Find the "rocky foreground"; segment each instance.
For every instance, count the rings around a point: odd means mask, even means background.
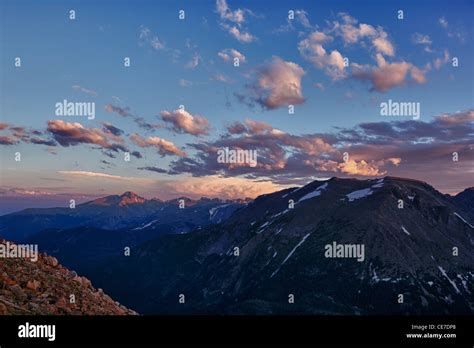
[[[111,298],[100,289],[95,289],[87,278],[79,276],[73,271],[67,269],[59,264],[56,258],[40,253],[36,262],[23,258],[0,258],[0,315],[136,315],[137,313],[123,306]],[[6,244],[6,241],[0,239],[0,244]]]

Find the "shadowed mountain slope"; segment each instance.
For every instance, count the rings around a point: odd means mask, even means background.
[[[214,225],[183,235],[166,235],[147,242],[132,250],[131,256],[112,258],[95,269],[89,269],[86,273],[112,294],[132,308],[144,313],[284,314],[289,313],[314,314],[419,314],[431,313],[446,314],[472,313],[474,309],[474,229],[465,206],[461,206],[426,183],[414,180],[388,177],[374,180],[334,179],[323,182],[313,182],[301,188],[290,189],[261,196],[220,224]],[[360,262],[354,257],[326,257],[326,247],[333,244],[364,245],[364,259]],[[178,302],[179,293],[187,296],[185,305]],[[288,303],[288,294],[294,294],[295,303]]]

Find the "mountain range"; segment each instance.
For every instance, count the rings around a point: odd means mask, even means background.
[[[178,200],[166,202],[146,200],[131,193],[107,197],[80,205],[72,213],[66,208],[44,209],[30,209],[0,217],[0,235],[35,243],[69,267],[84,275],[120,302],[140,313],[149,314],[346,314],[473,314],[474,307],[474,188],[469,188],[455,196],[444,195],[426,183],[409,179],[386,177],[381,179],[365,180],[333,178],[260,196],[252,201],[239,202],[202,199],[185,203],[185,209],[179,209]],[[363,258],[348,254],[328,253],[328,248],[349,246],[363,252]],[[128,255],[123,252],[127,246],[131,249]],[[72,221],[63,226],[62,221]]]
[[[234,210],[247,203],[249,200],[226,200],[203,198],[195,200],[184,197],[168,201],[162,201],[158,199],[148,200],[132,192],[126,192],[121,195],[113,195],[101,198],[78,205],[73,208],[66,207],[62,208],[32,208],[9,214],[0,217],[0,233],[3,237],[17,241],[25,240],[38,232],[50,229],[66,229],[82,227],[97,228],[104,230],[140,230],[144,228],[152,229],[156,234],[163,233],[176,233],[187,232],[199,226],[217,222],[229,216]],[[183,208],[179,206],[180,201],[184,203]]]

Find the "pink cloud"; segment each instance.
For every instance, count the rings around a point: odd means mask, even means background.
[[[119,150],[126,151],[125,147],[119,143],[123,143],[123,139],[110,133],[107,133],[100,129],[96,128],[88,128],[77,122],[72,123],[61,120],[50,120],[48,123],[47,131],[51,133],[56,141],[63,146],[71,146],[83,143],[86,144],[92,144],[100,146],[107,149],[111,149],[115,151]],[[117,142],[112,144],[111,140]]]
[[[446,126],[451,126],[462,125],[470,122],[474,122],[474,110],[468,110],[468,111],[451,115],[453,114],[444,114],[436,117],[435,119],[442,124]]]
[[[389,163],[393,165],[398,166],[401,162],[401,158],[390,158],[376,161],[372,160],[368,162],[364,160],[359,161],[351,159],[347,161],[338,164],[337,167],[342,173],[353,175],[366,176],[381,176],[387,174],[387,170],[383,170],[380,168]]]
[[[395,50],[393,45],[388,38],[388,35],[381,26],[376,28],[371,25],[363,23],[358,24],[358,20],[345,13],[339,13],[339,17],[341,17],[342,21],[334,21],[331,31],[342,37],[345,44],[355,44],[366,38],[372,43],[372,45],[376,52],[384,54],[388,56],[394,56]]]
[[[141,128],[146,130],[150,130],[160,128],[160,125],[154,124],[152,124],[148,122],[142,117],[132,114],[129,107],[123,107],[117,106],[110,104],[106,104],[104,108],[106,112],[113,113],[115,113],[122,117],[126,118],[130,118]]]
[[[411,73],[412,81],[419,84],[426,82],[424,71],[407,62],[403,61],[392,63],[387,62],[379,52],[376,56],[377,63],[377,67],[362,66],[355,63],[352,64],[352,76],[357,79],[368,80],[372,83],[372,90],[380,92],[385,92],[395,87],[401,86],[405,84],[407,79],[408,73]]]
[[[175,144],[170,141],[154,136],[152,136],[145,138],[142,137],[136,133],[135,133],[130,136],[130,139],[138,146],[143,148],[148,147],[152,147],[157,149],[159,154],[163,156],[168,155],[174,155],[182,157],[186,157],[186,153],[178,148]]]
[[[0,145],[13,145],[18,143],[18,139],[12,136],[0,136]]]
[[[215,197],[227,199],[246,198],[254,198],[260,195],[269,193],[286,188],[289,186],[275,184],[270,181],[255,181],[243,178],[237,178],[221,177],[214,175],[201,178],[190,178],[174,181],[166,182],[164,190],[171,196],[179,196],[185,194],[186,196],[198,198],[203,196],[213,198]]]
[[[74,143],[88,143],[100,145],[105,146],[109,145],[106,137],[101,130],[97,129],[90,129],[83,126],[77,122],[72,123],[61,120],[49,120],[48,123],[48,131],[52,133],[58,140],[61,145],[65,145],[67,146]]]
[[[258,76],[255,87],[260,97],[257,102],[269,109],[274,109],[290,105],[302,104],[305,100],[302,94],[301,80],[305,72],[298,64],[289,61],[285,61],[278,57],[273,57],[272,61],[268,64],[261,67]]]
[[[438,70],[445,64],[449,61],[450,56],[448,51],[446,49],[442,58],[436,58],[433,62],[433,66]]]
[[[160,114],[164,122],[171,124],[174,131],[178,133],[186,133],[197,136],[198,135],[205,135],[209,133],[210,126],[209,122],[206,118],[199,115],[193,115],[187,111],[182,109],[178,109],[173,111],[162,111]]]

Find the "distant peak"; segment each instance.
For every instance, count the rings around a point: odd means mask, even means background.
[[[142,197],[131,191],[127,191],[120,195],[112,195],[96,199],[90,202],[84,204],[90,204],[106,206],[114,206],[116,205],[121,206],[125,206],[129,204],[136,204],[143,203],[147,200]]]
[[[144,198],[131,191],[127,191],[120,196],[120,200],[119,205],[122,206],[130,204],[143,203],[146,201]]]
[[[455,197],[472,196],[474,195],[474,187],[469,187],[456,194]]]
[[[123,193],[120,197],[125,197],[129,198],[140,197],[137,194],[131,191],[127,191]]]

